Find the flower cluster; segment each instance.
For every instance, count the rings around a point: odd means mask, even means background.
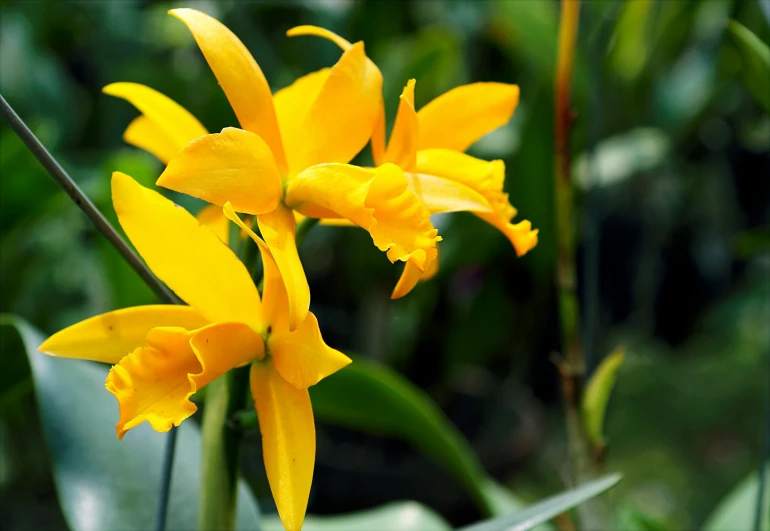
[[[187,305],[152,305],[118,310],[83,321],[53,335],[39,349],[49,355],[98,361],[113,364],[105,385],[119,403],[118,438],[145,420],[157,431],[167,431],[197,411],[190,396],[232,368],[250,365],[252,392],[262,434],[265,468],[282,522],[287,529],[301,529],[309,495],[315,459],[315,429],[308,388],[351,362],[347,356],[323,343],[316,317],[309,311],[310,291],[297,250],[296,223],[304,216],[364,228],[391,262],[404,262],[404,270],[391,296],[402,297],[437,271],[439,236],[430,219],[433,214],[468,211],[502,231],[520,256],[535,246],[538,238],[529,221],[510,223],[517,212],[503,191],[504,167],[502,161],[482,161],[464,153],[478,138],[509,121],[519,101],[518,86],[499,83],[477,83],[453,89],[417,111],[414,106],[415,79],[404,87],[390,139],[386,144],[381,72],[365,53],[363,41],[353,44],[324,29],[305,25],[288,31],[288,36],[311,35],[329,39],[342,48],[341,58],[331,67],[308,74],[273,95],[258,64],[238,38],[217,20],[190,8],[170,11],[189,28],[242,125],[210,134],[192,114],[163,94],[136,83],[114,83],[103,91],[131,102],[141,113],[127,128],[124,140],[154,154],[167,165],[156,184],[212,203],[195,216],[119,171],[112,176],[112,199],[120,224],[146,263]],[[261,295],[244,265],[227,246],[230,221],[255,242],[262,256],[264,281]],[[362,168],[348,163],[370,142],[375,166]],[[252,215],[261,237],[239,215]]]

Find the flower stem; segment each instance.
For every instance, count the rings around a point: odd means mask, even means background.
[[[231,530],[235,528],[235,518],[237,502],[237,490],[242,430],[228,429],[227,422],[231,415],[245,407],[248,392],[249,367],[243,367],[227,373],[210,383],[206,391],[206,399],[202,425],[202,477],[198,525],[200,530]]]
[[[573,479],[577,485],[589,478],[589,448],[580,416],[580,410],[585,378],[585,370],[580,335],[580,322],[579,307],[576,290],[576,276],[574,216],[569,137],[573,119],[571,100],[572,76],[579,17],[580,0],[562,0],[557,67],[555,85],[555,183],[557,230],[557,259],[556,278],[563,356],[556,362],[561,378],[566,410],[567,435]]]
[[[110,223],[102,214],[34,134],[0,94],[0,113],[9,125],[48,172],[89,219],[97,230],[108,239],[126,261],[140,276],[162,301],[169,303],[176,304],[182,303],[150,270],[136,253],[125,241]]]

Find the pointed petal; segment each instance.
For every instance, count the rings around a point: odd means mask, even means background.
[[[371,136],[375,123],[379,116],[382,98],[382,76],[378,68],[365,54],[363,41],[352,45],[328,32],[318,28],[313,32],[290,32],[290,35],[311,34],[324,36],[333,40],[345,50],[339,61],[329,70],[303,79],[302,87],[311,103],[306,102],[289,116],[285,111],[282,128],[290,161],[290,173],[295,174],[312,165],[327,162],[348,162],[365,146]],[[293,92],[299,92],[298,86]]]
[[[315,429],[312,407],[307,389],[297,389],[282,378],[275,369],[271,361],[253,364],[251,370],[251,387],[261,431],[264,463],[271,490],[283,525],[287,531],[300,531],[307,507],[312,480],[315,458]]]
[[[427,281],[434,277],[438,271],[439,263],[439,258],[437,252],[436,259],[431,261],[426,267],[424,271],[420,271],[410,260],[406,263],[398,282],[391,295],[391,299],[397,299],[402,297],[409,293],[420,281]]]
[[[154,155],[165,164],[184,146],[178,145],[161,129],[146,116],[140,115],[131,122],[124,133],[123,138],[126,143],[147,151]]]
[[[145,120],[140,117],[132,122],[124,134],[124,140],[128,143],[150,151],[165,163],[177,152],[193,139],[207,134],[207,130],[189,111],[163,94],[147,86],[135,83],[120,82],[108,85],[102,89],[104,93],[127,100],[141,112]]]
[[[42,353],[57,357],[83,359],[113,364],[119,363],[122,358],[145,344],[146,334],[153,328],[161,326],[170,326],[188,329],[195,329],[209,324],[199,312],[188,306],[168,305],[147,305],[113,311],[90,318],[70,326],[49,337],[39,348]]]
[[[139,253],[153,272],[179,296],[211,322],[239,321],[257,328],[260,314],[260,298],[248,272],[232,251],[219,240],[208,228],[201,226],[193,216],[156,192],[143,187],[127,175],[115,171],[112,180],[112,194],[114,207],[121,225]]]
[[[423,174],[428,174],[455,181],[473,189],[483,195],[492,208],[492,212],[471,211],[476,215],[502,232],[514,246],[518,255],[521,256],[533,248],[537,243],[537,230],[532,230],[530,222],[525,220],[514,225],[510,222],[518,213],[508,200],[508,195],[503,190],[505,175],[505,167],[503,162],[499,160],[487,162],[453,150],[443,149],[431,149],[418,151],[416,171]]]
[[[284,379],[299,389],[305,389],[317,383],[322,379],[330,375],[351,363],[350,358],[338,351],[327,346],[323,340],[317,320],[313,313],[309,312],[303,324],[293,332],[279,333],[273,333],[268,340],[268,349],[273,358],[276,369]]]
[[[420,126],[418,149],[443,148],[464,151],[484,135],[505,124],[509,121],[519,101],[519,86],[501,83],[481,82],[457,87],[434,99],[418,112]]]
[[[228,99],[242,127],[260,136],[271,149],[279,169],[283,172],[286,167],[283,147],[273,104],[271,91],[263,73],[257,63],[242,42],[227,28],[217,20],[197,10],[182,7],[168,12],[187,25]]]
[[[415,79],[410,79],[404,89],[400,97],[400,102],[396,118],[388,145],[382,162],[391,162],[408,171],[415,167],[417,146],[419,130],[419,121],[414,108],[414,97]]]
[[[386,120],[385,117],[384,101],[380,106],[377,119],[375,123],[370,142],[373,160],[376,167],[382,164],[385,151]]]
[[[264,356],[264,347],[261,337],[245,324],[237,323],[219,323],[194,331],[170,327],[152,329],[147,335],[147,345],[137,349],[112,368],[106,380],[106,388],[118,399],[120,418],[116,427],[118,437],[122,438],[128,430],[147,420],[156,431],[164,432],[180,423],[195,412],[197,407],[188,399],[197,391],[217,377],[229,370]]]
[[[464,211],[473,212],[494,212],[487,199],[477,191],[464,184],[450,179],[422,173],[404,173],[409,183],[409,188],[422,202],[428,209],[431,214],[435,214]]]
[[[223,209],[224,216],[240,227],[258,246],[262,257],[263,269],[262,312],[263,329],[270,327],[272,333],[289,332],[289,306],[287,292],[279,269],[267,244],[248,226],[241,220],[230,204],[226,203]]]
[[[331,212],[347,219],[370,232],[375,245],[382,251],[386,251],[391,262],[412,260],[421,271],[435,256],[435,247],[440,238],[430,221],[430,213],[414,193],[407,189],[408,182],[402,170],[393,164],[385,164],[371,171],[351,165],[335,164],[324,164],[309,168],[291,180],[287,188],[285,200],[286,204],[303,214],[312,217],[330,217],[324,214]]]
[[[253,214],[258,214],[271,211],[277,206],[282,194],[281,178],[269,148],[259,136],[251,132],[235,128],[224,128],[221,133],[205,135],[191,142],[172,159],[157,181],[158,185],[205,200],[221,206],[229,200],[237,211]]]
[[[292,211],[280,205],[275,211],[258,216],[258,224],[263,237],[268,246],[277,265],[287,293],[289,312],[289,326],[291,330],[297,329],[305,319],[309,310],[310,298],[310,291],[302,264],[299,258],[296,242],[295,223]]]
[[[224,215],[221,208],[216,205],[207,205],[198,212],[196,218],[200,224],[209,228],[225,245],[229,245],[229,225],[228,220]]]

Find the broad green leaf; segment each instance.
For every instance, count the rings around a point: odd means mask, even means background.
[[[491,514],[489,503],[483,491],[484,470],[463,435],[454,427],[441,410],[426,393],[388,367],[365,360],[356,358],[352,364],[309,389],[315,414],[318,419],[357,430],[403,438],[453,473],[485,514]]]
[[[620,474],[613,474],[603,478],[591,481],[579,487],[575,488],[532,505],[526,509],[515,513],[480,522],[470,526],[465,527],[460,531],[526,531],[563,513],[598,495],[607,490],[619,482],[621,478]]]
[[[121,442],[116,438],[115,429],[118,413],[114,398],[103,388],[108,367],[90,362],[49,357],[36,351],[44,337],[22,319],[12,316],[0,316],[0,324],[14,327],[20,335],[30,363],[44,433],[53,464],[55,482],[60,504],[70,528],[74,531],[99,531],[111,529],[152,529],[156,510],[164,446],[166,435],[154,432],[146,423],[130,431]],[[189,419],[179,427],[167,521],[167,529],[195,529],[197,524],[201,463],[201,442],[199,428]],[[245,483],[241,483],[238,495],[237,528],[256,530],[259,520],[258,507]]]
[[[586,387],[582,405],[583,421],[588,438],[592,444],[604,444],[603,433],[604,418],[611,393],[614,387],[618,371],[623,361],[625,354],[625,347],[618,347],[615,351],[604,359],[591,378]]]
[[[770,113],[770,48],[746,27],[733,19],[728,24],[728,30],[739,51],[742,62],[742,71],[745,84],[755,99],[766,111]]]
[[[406,531],[448,531],[452,528],[443,518],[430,509],[414,501],[400,501],[363,511],[333,516],[322,516],[308,515],[305,520],[302,531],[389,531],[393,530]],[[282,531],[283,527],[277,517],[264,517],[262,531]]]
[[[735,487],[719,504],[709,517],[703,527],[704,531],[749,531],[754,530],[760,480],[759,473],[755,472]],[[758,531],[770,531],[770,487],[765,483],[762,520]],[[765,473],[770,475],[770,463],[767,463]]]

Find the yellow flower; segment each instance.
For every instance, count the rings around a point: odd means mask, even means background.
[[[309,495],[315,459],[315,434],[313,414],[307,388],[351,362],[349,358],[324,344],[316,318],[311,312],[293,332],[289,330],[288,299],[281,276],[269,248],[238,217],[229,203],[224,205],[224,214],[252,237],[263,255],[264,287],[261,298],[245,267],[225,244],[187,212],[156,192],[141,186],[130,177],[117,171],[112,178],[113,202],[120,224],[151,270],[190,306],[157,305],[128,308],[93,317],[54,334],[41,345],[40,351],[53,356],[94,360],[114,364],[106,380],[106,387],[117,399],[121,415],[116,428],[119,439],[130,429],[147,420],[156,431],[167,431],[194,413],[197,407],[188,399],[209,382],[233,368],[251,364],[251,387],[262,434],[264,460],[269,482],[284,526],[288,529],[301,529]]]
[[[403,91],[390,140],[385,148],[384,109],[372,138],[372,151],[377,165],[392,163],[398,165],[405,173],[410,183],[409,187],[421,200],[433,214],[461,211],[469,211],[500,230],[511,242],[520,257],[537,245],[537,230],[533,230],[529,220],[511,223],[517,212],[503,191],[505,168],[502,160],[484,161],[462,153],[485,134],[507,123],[516,108],[519,98],[519,86],[500,83],[478,83],[457,87],[430,102],[417,113],[414,107],[415,80],[410,80]],[[408,261],[400,280],[393,293],[393,298],[398,298],[409,292],[419,280],[425,280],[435,273],[436,267],[424,272]]]
[[[408,180],[400,168],[390,163],[375,169],[365,169],[346,164],[368,143],[382,108],[382,77],[380,71],[364,53],[363,41],[353,44],[321,28],[302,26],[289,31],[287,35],[316,35],[334,41],[344,52],[335,66],[311,73],[273,95],[258,65],[238,38],[217,20],[192,9],[177,9],[170,12],[188,26],[229,100],[243,129],[227,128],[216,134],[209,134],[186,110],[166,97],[144,86],[120,82],[106,87],[105,92],[130,100],[142,113],[127,129],[124,139],[155,154],[168,165],[156,184],[221,206],[229,201],[235,211],[257,216],[259,228],[281,272],[288,296],[291,331],[303,323],[309,309],[310,293],[295,243],[295,212],[309,216],[347,220],[369,231],[376,246],[392,261],[407,261],[420,272],[431,268],[436,256],[437,230],[430,224],[430,212],[408,188]]]

